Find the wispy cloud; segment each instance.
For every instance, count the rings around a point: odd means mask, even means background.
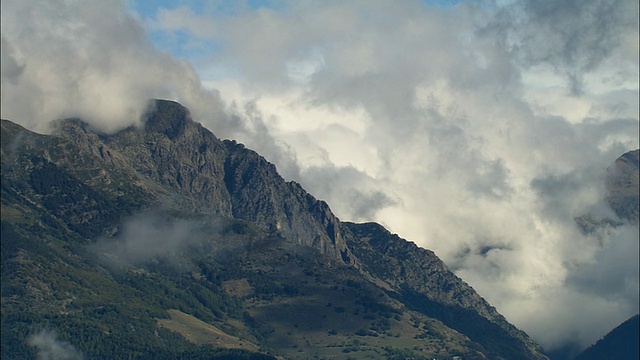
[[[117,232],[113,237],[101,239],[92,246],[93,250],[109,259],[113,259],[117,262],[126,266],[143,264],[152,259],[175,257],[188,250],[190,246],[198,245],[202,240],[204,232],[202,225],[193,220],[174,218],[160,211],[150,210],[136,215],[123,222]]]
[[[82,360],[83,358],[82,354],[70,343],[60,340],[55,332],[50,330],[43,330],[38,333],[31,335],[28,339],[28,345],[37,349],[37,360]]]

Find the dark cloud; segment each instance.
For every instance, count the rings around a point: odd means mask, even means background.
[[[604,63],[618,47],[629,45],[621,35],[638,29],[638,2],[630,0],[591,0],[587,1],[573,0],[568,1],[538,0],[528,0],[515,3],[501,10],[500,16],[485,30],[504,32],[503,38],[510,50],[523,65],[528,66],[543,64],[550,65],[567,77],[571,93],[577,95],[583,93],[585,75]]]
[[[305,170],[301,175],[305,180],[305,183],[317,190],[321,194],[332,194],[332,197],[339,197],[342,199],[331,205],[333,210],[337,214],[350,214],[350,220],[357,221],[363,221],[373,219],[379,210],[395,203],[396,202],[381,190],[376,188],[376,181],[362,172],[352,167],[338,167],[328,166],[326,167],[311,167]]]
[[[14,51],[11,45],[2,36],[1,41],[0,49],[1,53],[1,73],[2,77],[15,84],[18,80],[24,69],[24,65],[20,64],[13,55]]]
[[[574,269],[570,274],[567,283],[577,288],[583,293],[616,301],[621,300],[620,304],[629,310],[638,312],[638,305],[639,301],[638,292],[639,275],[637,270],[639,265],[638,260],[639,249],[638,244],[638,226],[628,225],[613,227],[602,227],[595,230],[597,232],[606,232],[606,234],[594,234],[593,236],[606,240],[597,251],[592,261]]]
[[[567,222],[583,213],[587,212],[587,207],[605,197],[604,176],[604,171],[587,171],[583,172],[573,171],[568,173],[552,174],[542,177],[534,178],[531,182],[531,187],[535,191],[543,209],[542,214],[551,221]]]

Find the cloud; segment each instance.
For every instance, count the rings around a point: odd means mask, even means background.
[[[55,332],[48,330],[43,330],[38,333],[31,335],[28,339],[28,345],[37,349],[37,360],[79,360],[83,359],[82,354],[71,344],[67,342],[59,340],[57,335]]]
[[[502,9],[500,15],[487,29],[503,32],[509,48],[526,67],[543,63],[553,67],[567,78],[572,95],[583,93],[585,75],[602,65],[617,51],[633,53],[633,48],[638,46],[627,41],[638,38],[632,34],[638,29],[638,3],[624,0],[612,1],[595,0],[583,1],[574,0],[558,2],[550,0],[540,1],[526,1],[516,2]],[[637,61],[637,57],[626,56],[628,61]]]
[[[638,266],[638,227],[631,224],[618,227],[597,229],[608,233],[599,235],[605,241],[593,257],[580,270],[570,274],[568,282],[579,289],[583,294],[594,294],[599,297],[614,300],[622,300],[625,306],[632,310],[638,303],[638,286],[639,279],[637,270]],[[632,270],[635,264],[636,271]]]
[[[4,95],[2,103],[2,116],[33,126],[57,117],[67,117],[76,116],[85,118],[97,127],[109,131],[136,122],[151,89],[161,89],[160,74],[161,63],[174,61],[166,55],[159,54],[158,60],[146,56],[150,53],[142,27],[118,10],[118,2],[83,3],[41,2],[37,3],[9,2],[2,3],[3,57],[14,59],[14,69],[18,67],[22,69],[20,73],[5,79],[6,74],[3,67],[2,91]]]
[[[139,21],[124,11],[123,3],[115,0],[99,1],[40,1],[26,2],[9,0],[2,3],[2,116],[32,128],[46,131],[46,124],[53,119],[67,117],[81,117],[99,130],[110,132],[138,123],[148,100],[152,98],[167,98],[180,100],[199,116],[220,112],[223,106],[216,92],[204,90],[191,65],[154,48]]]
[[[206,223],[192,219],[184,219],[177,217],[172,217],[162,209],[156,209],[137,214],[125,220],[114,235],[108,238],[100,239],[90,248],[96,253],[111,261],[115,267],[122,266],[126,267],[141,265],[151,260],[168,259],[172,261],[176,267],[180,268],[179,260],[183,254],[196,247],[202,247],[206,241],[208,247],[214,246],[215,242],[214,238],[220,231],[220,225],[210,220]],[[206,240],[205,233],[209,236]]]
[[[314,189],[321,193],[326,194],[331,193],[333,197],[340,197],[341,201],[333,203],[333,211],[339,214],[353,214],[348,219],[352,221],[365,221],[373,219],[378,211],[392,204],[396,201],[387,194],[379,190],[379,184],[373,179],[362,172],[350,166],[343,167],[325,166],[313,166],[304,170],[301,175],[305,180],[305,185]],[[352,185],[358,184],[357,188]]]

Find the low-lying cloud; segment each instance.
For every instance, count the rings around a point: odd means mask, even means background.
[[[102,239],[92,246],[93,250],[109,259],[115,259],[119,263],[126,266],[143,264],[151,259],[175,257],[187,250],[191,246],[199,245],[202,240],[204,232],[202,223],[191,220],[172,217],[160,211],[150,210],[133,216],[125,220],[116,233],[111,237]]]
[[[31,335],[28,339],[28,345],[35,348],[37,352],[36,356],[37,360],[82,360],[83,358],[82,354],[70,343],[60,340],[55,332],[50,330],[43,330],[35,334]]]

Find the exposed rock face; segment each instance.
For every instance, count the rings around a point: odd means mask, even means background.
[[[608,170],[607,185],[607,189],[609,193],[607,200],[611,207],[621,219],[625,219],[636,224],[639,222],[639,212],[640,208],[639,199],[640,195],[639,164],[639,154],[640,150],[635,150],[626,153],[619,157]]]
[[[148,322],[171,305],[218,322],[256,344],[275,348],[294,358],[288,338],[298,331],[348,340],[355,335],[365,340],[353,343],[379,358],[398,356],[391,347],[383,351],[382,344],[410,343],[429,354],[465,354],[465,358],[489,359],[546,359],[540,350],[526,335],[511,325],[469,286],[454,275],[434,253],[393,235],[378,224],[341,223],[325,202],[316,199],[295,182],[286,182],[269,161],[235,141],[221,140],[192,120],[187,109],[174,102],[157,100],[152,105],[141,128],[132,127],[111,135],[96,133],[79,119],[58,120],[54,136],[38,135],[8,121],[2,120],[2,179],[3,263],[20,270],[10,272],[8,291],[3,290],[3,322],[6,305],[35,310],[50,296],[55,316],[74,314],[76,326],[105,313],[104,308],[145,309]],[[168,210],[152,222],[137,223],[141,229],[163,240],[149,246],[166,246],[172,230],[190,246],[170,248],[172,255],[151,259],[136,268],[112,273],[86,256],[83,245],[127,235],[124,220],[158,207]],[[224,284],[243,283],[247,288],[243,299],[227,299],[224,294]],[[304,337],[299,341],[310,349],[329,351],[331,339],[313,345]],[[123,302],[116,296],[102,295],[105,285],[111,288],[107,293],[129,294],[133,298]],[[224,219],[229,226],[217,230],[210,219]],[[13,285],[23,283],[31,284],[26,295]],[[139,302],[138,296],[150,296],[156,302]],[[174,274],[164,268],[164,264],[182,269]],[[22,331],[11,322],[12,334]],[[54,318],[60,325],[72,320]],[[119,251],[113,251],[108,258],[118,257]],[[220,251],[224,243],[234,243]]]
[[[639,161],[638,156],[640,150],[634,150],[626,153],[617,158],[613,164],[607,168],[606,179],[606,186],[607,192],[604,199],[616,216],[596,217],[589,213],[575,218],[577,224],[584,233],[592,233],[603,227],[617,227],[622,225],[626,222],[633,224],[639,224],[640,198]]]
[[[256,153],[235,142],[227,141],[226,143],[229,153],[225,166],[226,171],[225,182],[232,199],[233,216],[242,219],[264,226],[271,231],[280,231],[284,237],[299,244],[315,248],[347,263],[352,263],[352,258],[345,242],[339,232],[339,221],[332,213],[325,202],[317,200],[309,194],[298,184],[294,182],[285,182],[276,171],[275,167]]]
[[[86,167],[92,169],[110,167],[103,177],[85,178],[96,185],[107,185],[113,182],[109,172],[115,171],[136,179],[138,186],[168,202],[177,202],[180,207],[191,212],[233,217],[250,221],[271,231],[280,231],[285,238],[298,244],[315,248],[347,263],[352,262],[352,257],[339,231],[339,221],[331,212],[327,204],[314,198],[295,182],[287,183],[276,171],[275,166],[256,153],[233,141],[220,141],[211,132],[192,120],[187,109],[175,102],[158,100],[151,105],[143,129],[131,127],[113,135],[99,135],[87,128],[85,124],[76,120],[66,120],[58,122],[56,135],[73,144],[92,161]],[[60,159],[56,162],[63,164],[66,160]],[[176,191],[181,197],[171,196]]]

